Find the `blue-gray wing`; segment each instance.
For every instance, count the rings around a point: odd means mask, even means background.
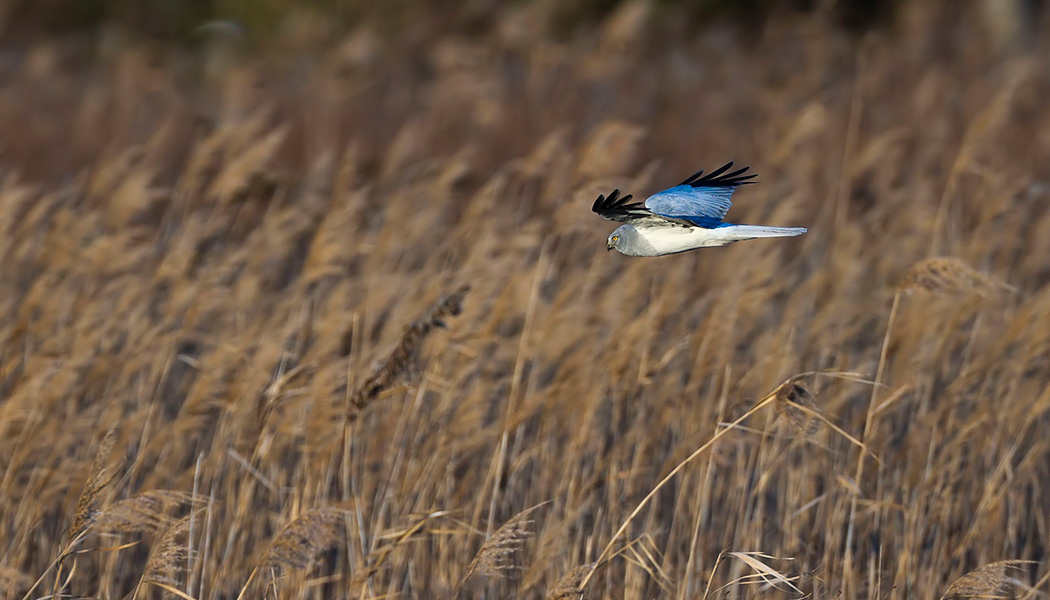
[[[700,171],[676,186],[652,195],[644,201],[644,206],[653,213],[667,218],[685,220],[702,227],[714,227],[721,223],[732,204],[731,198],[736,186],[750,183],[755,174],[743,175],[750,167],[746,167],[727,173],[734,163],[730,162],[705,176]]]

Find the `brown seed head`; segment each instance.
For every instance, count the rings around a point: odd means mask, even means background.
[[[512,517],[491,535],[482,545],[455,587],[452,597],[456,598],[463,587],[475,575],[495,576],[515,568],[513,560],[515,555],[523,548],[525,543],[532,535],[528,528],[532,521],[526,519],[527,515],[535,509],[527,509]]]
[[[110,464],[109,457],[115,443],[115,429],[110,429],[101,442],[87,479],[78,499],[74,516],[68,531],[68,538],[72,540],[83,534],[94,519],[98,516],[103,493],[115,477],[116,465]]]
[[[968,598],[1006,598],[1011,585],[1011,579],[1007,575],[1008,569],[1019,569],[1021,565],[1033,563],[1032,561],[1014,560],[1006,560],[991,563],[978,568],[961,577],[952,583],[941,598],[941,600]]]
[[[265,550],[259,563],[261,567],[294,568],[305,569],[312,565],[318,553],[338,541],[348,510],[341,507],[327,507],[308,510],[295,519],[286,524],[274,537]]]
[[[462,302],[471,286],[463,285],[453,293],[439,301],[425,316],[407,327],[398,345],[377,370],[373,372],[360,388],[351,397],[348,409],[348,420],[353,421],[359,416],[361,411],[383,391],[393,385],[400,376],[410,370],[422,343],[435,327],[446,327],[445,321],[448,317],[459,315],[462,311]]]
[[[939,295],[974,295],[982,297],[1005,291],[1015,291],[1012,287],[973,269],[958,259],[947,257],[936,257],[921,261],[912,267],[901,282],[899,289],[905,292],[919,291]]]
[[[577,598],[585,591],[580,587],[584,576],[593,568],[593,563],[586,563],[578,566],[564,574],[548,591],[545,597],[548,600],[563,600],[571,598]]]
[[[90,529],[96,533],[135,533],[164,530],[174,525],[177,521],[171,514],[178,507],[193,503],[197,500],[192,494],[170,490],[149,490],[119,501],[99,512],[95,519],[89,525]]]
[[[185,563],[189,556],[186,538],[196,511],[175,522],[163,535],[151,551],[142,576],[142,583],[160,583],[175,587],[179,586],[179,574],[185,570]]]

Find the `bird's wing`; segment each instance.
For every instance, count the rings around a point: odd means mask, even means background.
[[[670,219],[686,220],[700,226],[710,227],[720,223],[732,205],[731,198],[736,186],[755,182],[748,181],[757,175],[743,175],[750,167],[746,167],[727,173],[734,163],[730,162],[704,177],[702,169],[678,185],[657,193],[645,200],[644,205],[651,212]]]
[[[631,202],[632,194],[621,196],[617,188],[609,196],[599,195],[592,206],[592,211],[596,213],[603,218],[614,221],[625,222],[630,222],[653,217],[652,212],[645,207],[642,202]]]

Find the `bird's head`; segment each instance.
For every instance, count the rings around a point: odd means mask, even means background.
[[[629,240],[633,229],[630,225],[623,225],[612,232],[607,239],[607,250],[610,251],[615,248],[622,252]]]

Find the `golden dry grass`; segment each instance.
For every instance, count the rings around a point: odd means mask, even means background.
[[[907,4],[894,28],[851,38],[816,17],[775,19],[755,38],[722,24],[686,33],[635,2],[566,42],[544,35],[528,2],[501,14],[484,35],[447,35],[434,23],[387,36],[363,30],[321,47],[227,59],[133,42],[95,54],[80,40],[45,40],[5,51],[18,59],[0,61],[0,555],[0,590],[4,597],[375,598],[655,598],[932,598],[1010,593],[1045,594],[1050,510],[1050,124],[1047,39],[1012,49],[995,46],[978,9],[953,10],[933,2]],[[739,191],[734,221],[810,227],[804,238],[746,243],[646,261],[604,251],[611,226],[588,211],[595,196],[617,187],[639,195],[729,159],[752,164],[762,183]]]

